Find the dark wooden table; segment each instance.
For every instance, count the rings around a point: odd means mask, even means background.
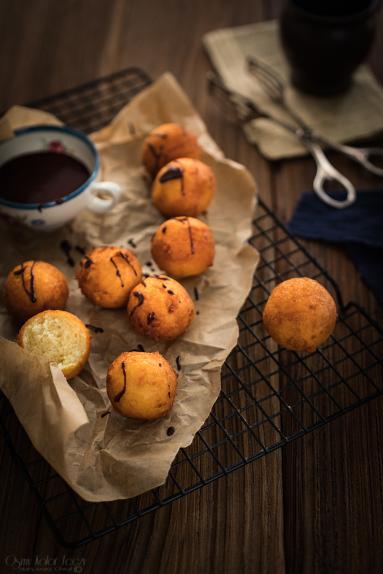
[[[1,471],[0,572],[13,571],[6,564],[6,557],[30,558],[34,555],[56,557],[69,556],[86,558],[85,572],[201,573],[328,572],[376,573],[383,571],[383,445],[382,400],[375,401],[216,483],[132,524],[128,527],[76,551],[68,551],[59,547],[38,511],[36,502],[2,442],[1,447]],[[174,73],[204,119],[212,135],[228,156],[246,165],[257,179],[261,196],[284,221],[289,217],[300,193],[311,186],[315,166],[309,158],[269,165],[245,140],[240,129],[226,122],[207,94],[205,77],[209,64],[201,46],[201,36],[209,30],[269,19],[278,15],[281,2],[270,0],[205,1],[156,0],[3,0],[0,5],[0,108],[44,96],[131,65],[141,66],[154,78],[167,69]],[[382,317],[379,307],[351,264],[339,249],[314,242],[305,242],[339,284],[345,300],[353,299],[365,306],[373,317]],[[381,17],[379,32],[371,58],[373,70],[383,81],[383,21]],[[377,181],[338,159],[339,166],[361,187],[377,186]]]

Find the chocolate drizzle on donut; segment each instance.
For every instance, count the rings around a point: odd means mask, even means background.
[[[122,362],[121,365],[122,370],[124,379],[124,383],[123,388],[114,398],[114,400],[115,402],[119,402],[125,393],[127,385],[126,373],[125,364],[126,363]]]
[[[182,168],[176,167],[171,167],[159,178],[159,182],[162,184],[173,180],[180,180],[181,187],[180,189],[181,195],[185,195],[184,190],[184,173]]]
[[[122,278],[120,270],[117,263],[114,261],[114,257],[116,256],[112,256],[111,258],[110,256],[110,260],[114,267],[116,271],[116,276],[119,278],[122,289],[124,287],[124,283]]]
[[[136,276],[137,276],[137,272],[135,268],[132,264],[128,256],[121,251],[119,251],[117,255],[119,255],[129,266],[133,271]]]
[[[156,317],[155,313],[154,312],[150,312],[147,316],[147,324],[149,325],[153,322],[155,321]]]
[[[177,217],[176,220],[183,224],[187,223],[186,224],[188,228],[189,240],[190,244],[191,254],[193,254],[195,253],[194,246],[194,242],[192,234],[192,231],[189,219],[188,217]]]
[[[166,234],[167,228],[167,226],[162,227],[162,230],[161,230],[163,234]]]
[[[122,277],[120,269],[115,259],[118,256],[122,258],[129,266],[133,271],[136,276],[137,276],[137,272],[133,265],[132,264],[128,256],[121,251],[109,258],[111,262],[115,268],[116,272],[116,276],[119,278],[122,289],[124,287],[124,283]]]
[[[84,256],[85,262],[83,263],[81,262],[84,268],[87,269],[94,263],[92,259],[87,255]]]
[[[27,288],[27,284],[25,278],[25,272],[27,268],[24,265],[24,263],[21,264],[21,268],[15,271],[14,274],[15,276],[21,275],[22,285],[25,292],[33,304],[37,301],[35,294],[35,286],[34,282],[35,278],[33,272],[34,267],[36,262],[33,262],[30,268],[29,289]]]
[[[158,151],[154,144],[148,143],[148,147],[152,154],[155,160],[155,170],[157,170],[160,158],[161,158],[161,149]]]
[[[138,302],[137,303],[134,308],[130,311],[130,317],[132,317],[132,316],[137,309],[139,307],[143,304],[144,300],[144,296],[141,292],[137,291],[133,291],[133,296],[136,297]]]

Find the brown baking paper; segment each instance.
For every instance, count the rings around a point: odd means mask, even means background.
[[[68,383],[58,368],[27,353],[14,342],[16,328],[3,305],[0,311],[0,358],[1,364],[0,387],[9,399],[35,447],[78,494],[88,501],[102,501],[133,497],[164,483],[171,464],[179,449],[190,444],[196,431],[202,426],[219,394],[221,366],[238,339],[236,317],[250,289],[259,254],[245,242],[251,233],[251,224],[257,188],[245,168],[225,158],[209,136],[203,123],[172,76],[167,73],[124,108],[108,127],[93,135],[101,153],[101,177],[119,183],[124,191],[120,203],[106,215],[98,215],[85,211],[69,225],[48,235],[5,223],[0,226],[1,258],[0,272],[3,279],[10,268],[26,259],[44,259],[56,265],[65,272],[70,282],[70,295],[67,308],[86,322],[103,328],[105,332],[93,334],[89,361],[82,374]],[[145,133],[167,120],[180,122],[196,134],[204,151],[204,159],[213,169],[217,178],[217,194],[205,218],[213,230],[217,246],[214,266],[201,276],[182,282],[192,295],[196,286],[200,296],[195,305],[199,313],[188,331],[175,342],[158,344],[137,335],[131,330],[124,310],[113,311],[98,309],[83,297],[74,278],[74,270],[67,265],[65,256],[58,245],[64,239],[87,248],[103,244],[114,244],[129,247],[128,240],[133,239],[144,272],[149,272],[150,237],[163,219],[150,203],[148,183],[140,163],[140,151]],[[121,417],[117,412],[101,417],[110,407],[105,388],[106,371],[111,361],[122,352],[135,348],[141,343],[147,351],[160,350],[175,367],[177,355],[181,362],[176,399],[170,414],[161,420],[143,423]],[[40,123],[42,118],[40,111],[20,109],[7,115],[12,128],[17,124],[21,112],[25,123]],[[71,255],[79,262],[81,255],[73,250]],[[168,427],[175,427],[174,435],[167,436]]]

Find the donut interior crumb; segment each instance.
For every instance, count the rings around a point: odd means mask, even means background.
[[[51,362],[57,363],[58,367],[62,369],[66,369],[74,367],[82,358],[87,349],[87,339],[83,332],[74,325],[72,321],[62,317],[58,318],[53,316],[46,315],[42,317],[36,317],[25,329],[23,335],[23,346],[26,350],[38,355],[44,356]]]

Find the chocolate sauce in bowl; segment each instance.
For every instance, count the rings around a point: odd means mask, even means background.
[[[19,203],[35,203],[42,204],[53,201],[60,203],[61,198],[67,196],[86,182],[90,174],[87,168],[78,160],[64,153],[48,151],[39,151],[18,156],[6,162],[0,166],[0,198]]]

